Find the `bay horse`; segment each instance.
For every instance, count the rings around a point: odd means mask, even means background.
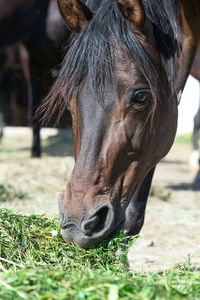
[[[30,105],[30,112],[31,108],[32,91],[31,87],[29,65],[28,54],[25,48],[22,44],[16,44],[5,49],[1,51],[1,55],[5,54],[5,65],[3,70],[1,63],[0,84],[0,111],[3,116],[2,120],[5,125],[26,126],[29,122],[31,125],[31,119],[28,123],[28,108]]]
[[[84,248],[96,247],[99,243],[117,230],[124,229],[127,235],[134,235],[139,232],[143,224],[146,204],[153,175],[156,165],[169,151],[173,143],[176,132],[177,122],[177,106],[191,67],[200,39],[200,0],[89,0],[85,1],[75,0],[58,0],[58,7],[67,26],[74,34],[68,52],[65,57],[61,69],[49,95],[43,105],[43,110],[46,104],[46,115],[51,114],[56,106],[60,106],[60,114],[69,108],[73,122],[74,151],[75,163],[70,182],[67,183],[65,193],[60,197],[59,204],[60,223],[63,239]]]
[[[62,49],[62,45],[66,38],[67,39],[69,32],[66,28],[58,11],[56,0],[13,0],[9,1],[5,0],[0,0],[0,6],[1,8],[0,15],[0,73],[2,70],[4,61],[1,60],[1,57],[6,48],[19,42],[23,43],[27,50],[29,58],[30,79],[31,99],[29,99],[31,112],[31,119],[33,131],[32,157],[39,157],[41,153],[40,140],[40,127],[39,116],[35,118],[35,112],[41,101],[47,93],[51,85],[53,78],[52,79],[51,69],[58,66],[61,62],[63,53]]]

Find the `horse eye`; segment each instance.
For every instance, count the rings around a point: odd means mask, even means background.
[[[134,108],[140,110],[144,109],[146,104],[147,104],[148,100],[149,92],[148,90],[142,90],[134,91],[132,90],[127,92],[125,100],[128,108]]]
[[[138,91],[135,95],[135,100],[141,103],[144,101],[145,101],[146,97],[147,97],[147,93],[143,91],[139,92]]]

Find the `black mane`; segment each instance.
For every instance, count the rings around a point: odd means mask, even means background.
[[[157,83],[159,79],[154,63],[153,58],[149,56],[129,27],[127,22],[120,13],[116,0],[87,0],[86,3],[93,13],[93,17],[81,33],[74,35],[68,47],[68,51],[65,57],[57,79],[49,95],[46,100],[46,116],[59,106],[61,114],[65,110],[68,100],[79,91],[87,78],[96,96],[100,99],[102,94],[114,79],[115,75],[113,65],[113,56],[115,53],[113,39],[119,44],[123,51],[132,62],[138,66],[148,81],[153,94],[156,95]],[[174,0],[141,0],[146,15],[152,24],[155,36],[158,46],[164,71],[169,84],[173,90],[174,74],[174,57],[177,47],[181,48],[181,35],[177,18],[177,5]],[[63,97],[65,101],[63,105]]]

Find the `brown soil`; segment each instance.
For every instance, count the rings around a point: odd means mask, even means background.
[[[191,185],[194,175],[189,169],[188,162],[191,148],[187,145],[175,144],[169,154],[158,166],[154,178],[151,196],[148,201],[145,223],[140,236],[129,252],[129,260],[131,269],[137,272],[150,272],[158,271],[182,264],[200,267],[200,190],[194,190]],[[53,216],[57,215],[57,206],[56,193],[64,190],[66,182],[69,179],[74,162],[73,159],[73,150],[71,132],[65,131],[58,135],[56,131],[47,129],[43,130],[43,155],[42,159],[30,159],[30,153],[31,135],[29,129],[21,130],[13,128],[8,128],[0,145],[0,182],[10,182],[17,189],[24,191],[29,195],[28,199],[24,200],[0,203],[0,208],[4,207],[11,208],[18,212],[30,214],[45,214],[48,216]]]

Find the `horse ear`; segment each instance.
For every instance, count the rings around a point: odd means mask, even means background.
[[[86,25],[88,21],[92,19],[92,13],[88,7],[80,0],[57,0],[58,7],[62,17],[64,21],[70,30],[73,31],[80,32]]]
[[[124,17],[131,23],[138,27],[140,27],[143,25],[144,21],[144,10],[142,4],[140,0],[119,0],[117,1],[119,9]]]

